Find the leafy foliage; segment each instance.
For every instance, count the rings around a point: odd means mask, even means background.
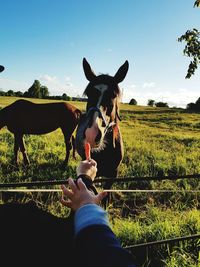
[[[188,68],[186,77],[184,78],[191,78],[192,75],[194,75],[200,61],[200,32],[196,29],[194,28],[193,30],[189,30],[183,35],[179,38],[178,39],[179,42],[185,41],[186,43],[186,45],[183,51],[184,55],[188,56],[188,57],[192,58]]]
[[[189,65],[186,76],[184,77],[187,79],[191,78],[192,74],[193,76],[195,72],[198,67],[198,65],[200,61],[200,32],[196,29],[194,28],[193,30],[189,30],[184,34],[180,37],[178,39],[179,42],[185,41],[186,43],[185,47],[183,51],[184,55],[188,56],[188,57],[192,58]],[[194,7],[200,7],[200,0],[196,0],[194,3]]]
[[[135,99],[131,99],[129,103],[129,105],[137,105],[137,101]]]
[[[156,102],[155,105],[157,107],[169,107],[167,103],[165,102]]]
[[[25,97],[38,98],[45,98],[49,96],[49,92],[47,87],[46,86],[42,86],[38,80],[35,80],[33,84],[24,94]]]
[[[194,4],[194,7],[200,7],[200,0],[196,0]]]
[[[187,109],[195,112],[197,111],[198,113],[200,110],[200,96],[195,103],[188,103],[187,105]]]
[[[155,104],[155,100],[149,99],[147,104],[148,106],[152,106],[152,108]]]

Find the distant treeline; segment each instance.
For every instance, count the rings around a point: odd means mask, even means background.
[[[200,112],[200,96],[195,103],[188,103],[186,107],[187,110],[196,112]],[[168,103],[164,102],[156,102],[155,100],[151,99],[149,99],[147,103],[148,106],[157,107],[169,107]],[[129,105],[137,105],[137,101],[135,99],[131,99],[129,103]]]
[[[0,90],[0,96],[9,96],[22,97],[31,98],[50,99],[60,100],[69,101],[86,101],[86,98],[82,98],[78,96],[77,97],[73,97],[69,96],[65,93],[61,94],[63,95],[50,96],[49,91],[47,86],[42,86],[38,80],[35,80],[33,84],[28,90],[23,93],[24,92],[18,91],[16,92],[12,90],[8,90],[7,92]]]
[[[0,90],[0,96],[12,96],[19,97],[34,98],[47,99],[51,99],[69,101],[88,101],[86,100],[88,99],[77,96],[78,97],[73,97],[69,96],[65,93],[61,94],[63,95],[50,96],[49,91],[47,86],[45,86],[41,85],[39,81],[35,80],[32,86],[26,91],[24,93],[20,91],[15,92],[12,90],[8,90],[7,92]],[[196,112],[200,112],[200,96],[195,103],[188,103],[186,107],[187,110]],[[169,107],[167,102],[157,102],[153,99],[149,99],[147,103],[148,106],[161,107]],[[131,105],[137,105],[137,101],[135,99],[131,99],[129,103]]]

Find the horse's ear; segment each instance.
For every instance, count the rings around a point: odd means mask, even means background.
[[[83,67],[86,78],[90,81],[94,80],[96,77],[96,76],[94,72],[91,68],[89,64],[85,58],[83,58]]]
[[[128,71],[129,65],[128,61],[126,60],[124,64],[120,67],[114,77],[115,81],[118,83],[122,82],[124,79]]]
[[[4,66],[0,65],[0,71],[1,73],[4,69]]]

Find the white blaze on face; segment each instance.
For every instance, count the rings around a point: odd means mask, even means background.
[[[99,107],[101,102],[105,91],[108,89],[108,85],[104,84],[98,84],[100,85],[96,85],[95,87],[99,92],[100,90],[100,94],[101,92],[97,105],[98,109]]]
[[[86,129],[85,134],[86,138],[86,142],[89,142],[92,148],[96,146],[96,144],[95,140],[99,132],[99,131],[103,132],[103,130],[101,126],[100,127],[101,122],[100,124],[101,118],[100,120],[98,112],[94,112],[93,123],[91,127]],[[100,106],[104,93],[108,88],[108,85],[104,84],[100,84],[95,86],[95,88],[101,93],[97,103],[97,107],[100,108]]]

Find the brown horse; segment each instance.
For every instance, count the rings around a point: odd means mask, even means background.
[[[83,67],[85,75],[89,82],[84,93],[88,98],[86,110],[86,114],[83,114],[77,129],[76,136],[76,147],[79,154],[85,160],[84,146],[85,142],[89,142],[91,146],[91,157],[97,161],[97,167],[98,169],[97,176],[113,177],[117,177],[119,164],[120,164],[123,158],[123,143],[118,121],[120,120],[119,113],[120,90],[118,83],[123,81],[127,73],[129,65],[127,60],[120,68],[114,76],[105,75],[103,74],[98,76],[94,73],[86,59],[84,57],[83,62]],[[112,187],[112,182],[108,181],[103,188],[108,188]]]
[[[19,148],[23,155],[23,160],[25,165],[29,165],[29,161],[27,156],[23,139],[23,134],[32,134],[36,135],[45,134],[53,131],[57,129],[57,128],[61,128],[64,137],[66,148],[66,156],[63,164],[63,168],[68,162],[71,148],[72,148],[71,141],[72,135],[74,131],[78,124],[81,115],[81,111],[74,106],[68,103],[64,102],[52,103],[40,104],[36,104],[26,100],[22,99],[16,101],[10,105],[3,108],[0,112],[0,129],[5,126],[7,126],[8,130],[14,134],[14,159],[17,166],[18,164],[18,154]]]

